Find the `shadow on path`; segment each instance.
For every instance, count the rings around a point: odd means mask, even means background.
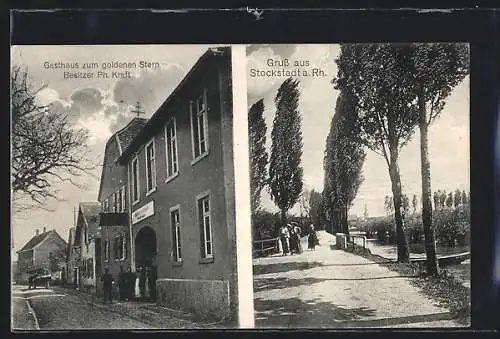
[[[410,278],[414,278],[411,276],[381,276],[383,277],[361,278],[316,278],[310,277],[299,279],[292,279],[283,277],[279,278],[266,278],[254,279],[254,292],[261,292],[266,290],[281,289],[293,287],[306,286],[327,281],[361,281],[374,280],[389,279]]]
[[[256,275],[272,273],[277,273],[290,271],[295,270],[304,270],[322,266],[326,266],[320,262],[283,262],[279,263],[259,264],[253,265],[253,274]]]
[[[310,301],[304,301],[297,298],[292,298],[277,300],[264,300],[260,298],[255,298],[256,322],[256,328],[341,328],[380,327],[402,325],[409,325],[418,323],[448,320],[453,320],[454,318],[452,314],[448,312],[420,315],[398,317],[380,318],[374,319],[376,310],[364,307],[358,308],[349,308],[328,302],[322,302],[317,299]]]
[[[329,327],[340,321],[350,321],[375,315],[375,310],[367,308],[350,308],[342,307],[332,303],[322,301],[318,298],[311,301],[304,301],[298,298],[292,298],[276,300],[264,300],[257,297],[254,301],[254,305],[256,312],[256,327]]]
[[[273,273],[279,273],[296,270],[305,270],[318,267],[326,267],[330,266],[337,267],[362,266],[375,265],[379,265],[379,263],[373,262],[362,263],[346,264],[341,263],[337,264],[325,264],[321,262],[315,262],[295,262],[277,263],[261,264],[257,264],[253,265],[253,275],[257,275]]]

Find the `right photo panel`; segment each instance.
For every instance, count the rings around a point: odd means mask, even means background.
[[[255,324],[255,328],[445,328],[470,326],[471,242],[469,163],[469,84],[470,70],[469,45],[461,43],[365,43],[361,44],[265,44],[247,46],[247,83]]]

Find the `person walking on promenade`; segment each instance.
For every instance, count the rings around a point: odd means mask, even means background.
[[[284,256],[288,254],[289,252],[289,242],[290,234],[288,229],[286,225],[282,225],[280,229],[280,238],[282,245],[283,252],[282,255]]]
[[[313,224],[311,224],[309,228],[308,243],[308,249],[315,251],[315,247],[318,243],[318,240],[316,232]]]
[[[300,236],[301,232],[301,229],[296,223],[292,225],[293,229],[294,240],[296,248],[296,252],[297,254],[301,254],[302,253],[302,249]]]
[[[109,272],[108,268],[105,268],[105,272],[101,278],[101,281],[103,281],[103,296],[104,294],[103,301],[105,305],[106,301],[107,297],[108,297],[111,305],[112,301],[112,294],[113,278],[111,274],[109,274]]]

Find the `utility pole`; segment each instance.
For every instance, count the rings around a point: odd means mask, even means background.
[[[140,117],[141,114],[145,114],[145,112],[141,110],[140,102],[138,100],[136,103],[135,109],[130,112],[137,114],[137,118],[141,118]]]
[[[77,224],[77,216],[78,210],[75,206],[73,209],[74,213],[74,225],[76,228]]]

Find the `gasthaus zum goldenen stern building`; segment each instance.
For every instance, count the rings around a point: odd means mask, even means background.
[[[227,47],[207,50],[134,138],[118,159],[119,163],[127,168],[130,204],[128,204],[131,239],[131,267],[151,265],[156,268],[157,303],[197,314],[215,316],[221,320],[234,316],[237,309],[237,289],[234,188],[231,50]]]

